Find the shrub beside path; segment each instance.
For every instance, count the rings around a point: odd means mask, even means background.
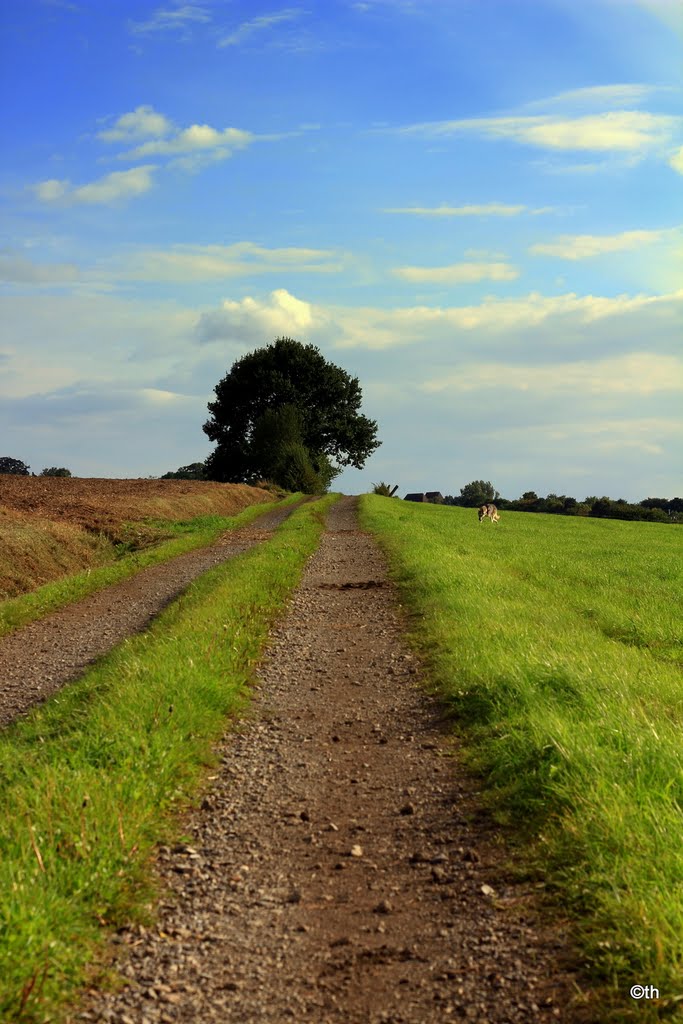
[[[127,984],[117,992],[94,992],[68,1020],[130,1024],[310,1022],[314,1024],[434,1024],[457,1019],[489,1024],[543,1024],[578,1020],[565,937],[558,926],[542,922],[533,887],[512,883],[504,870],[495,830],[478,808],[473,784],[459,774],[442,707],[421,688],[419,667],[403,640],[404,622],[375,541],[357,529],[355,498],[343,498],[331,509],[321,547],[311,559],[288,613],[275,630],[258,678],[250,714],[220,745],[219,762],[200,807],[187,819],[188,842],[158,850],[162,899],[154,926],[118,932],[115,966]]]

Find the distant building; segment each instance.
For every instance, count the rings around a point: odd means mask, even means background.
[[[404,500],[408,501],[421,502],[427,501],[425,493],[412,493],[405,496]]]
[[[425,500],[430,503],[443,504],[444,500],[444,497],[441,492],[435,491],[426,492]]]

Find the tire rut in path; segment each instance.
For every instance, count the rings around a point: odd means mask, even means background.
[[[273,632],[249,717],[219,747],[220,762],[205,798],[188,822],[189,844],[160,849],[158,867],[164,888],[155,927],[120,931],[117,940],[125,950],[117,962],[128,987],[114,994],[95,993],[72,1019],[123,1024],[306,1022],[313,1024],[433,1024],[454,1019],[503,1024],[570,1021],[571,977],[558,964],[563,937],[533,921],[521,890],[502,879],[488,825],[469,824],[473,787],[458,777],[441,709],[420,687],[418,665],[402,642],[402,620],[375,541],[356,529],[355,499],[344,498],[330,510],[327,530],[284,619]],[[486,884],[496,885],[496,897],[481,891]]]
[[[288,517],[296,505],[267,512],[251,524],[227,533],[214,543],[145,569],[120,583],[110,586],[27,625],[0,639],[0,728],[51,695],[80,674],[93,662],[129,636],[144,629],[165,606],[181,594],[196,577],[264,540]]]

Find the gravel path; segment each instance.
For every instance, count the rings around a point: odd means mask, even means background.
[[[489,1024],[540,1024],[572,1020],[572,976],[559,965],[566,941],[558,927],[541,926],[533,892],[507,879],[496,834],[487,817],[476,813],[477,797],[471,783],[460,778],[442,708],[421,689],[419,667],[402,640],[403,622],[376,543],[356,529],[355,500],[346,498],[332,508],[321,547],[310,562],[287,615],[275,631],[261,671],[251,715],[221,744],[220,764],[200,807],[186,824],[190,842],[159,850],[158,867],[164,893],[156,926],[117,934],[118,968],[128,984],[116,993],[95,993],[70,1020],[140,1024],[260,1024],[292,1021],[316,1024],[434,1024],[457,1019]]]
[[[144,570],[127,580],[104,589],[22,628],[0,639],[0,728],[27,711],[31,706],[47,698],[126,637],[143,629],[168,603],[179,595],[200,574],[246,550],[271,535],[273,531],[293,511],[290,506],[266,513],[246,527],[227,533],[213,545],[195,550]]]

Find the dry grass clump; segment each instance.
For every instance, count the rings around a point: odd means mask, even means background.
[[[112,556],[112,548],[105,538],[71,523],[31,517],[0,508],[0,601],[26,592],[62,575],[101,565]]]

